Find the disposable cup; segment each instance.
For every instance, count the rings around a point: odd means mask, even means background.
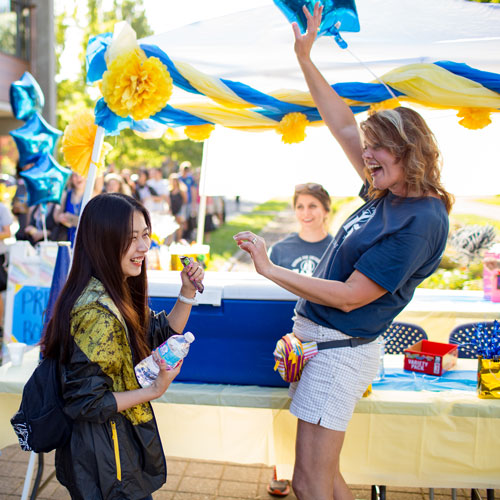
[[[26,344],[21,342],[12,342],[7,344],[7,347],[10,359],[13,366],[21,366],[22,364],[24,352]]]

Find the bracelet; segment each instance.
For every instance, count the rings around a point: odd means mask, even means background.
[[[191,299],[184,296],[180,293],[179,292],[178,299],[179,301],[190,305],[197,305],[198,303],[196,299],[196,297],[192,298]]]

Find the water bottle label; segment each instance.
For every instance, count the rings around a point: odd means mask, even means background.
[[[175,366],[180,359],[180,357],[175,354],[169,345],[166,342],[160,346],[159,352],[160,356],[164,359],[167,365],[171,367]]]
[[[151,356],[149,356],[135,366],[135,370],[136,376],[141,387],[147,387],[152,384],[157,377],[159,372],[159,367]]]

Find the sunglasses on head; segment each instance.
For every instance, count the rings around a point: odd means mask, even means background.
[[[297,184],[295,187],[295,192],[306,190],[313,191],[319,191],[324,192],[325,190],[322,185],[315,183],[304,183],[302,184]]]

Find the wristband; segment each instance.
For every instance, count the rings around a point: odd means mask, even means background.
[[[180,293],[179,292],[178,299],[179,301],[190,305],[197,305],[198,303],[196,299],[196,297],[192,298],[191,299],[184,296]]]

